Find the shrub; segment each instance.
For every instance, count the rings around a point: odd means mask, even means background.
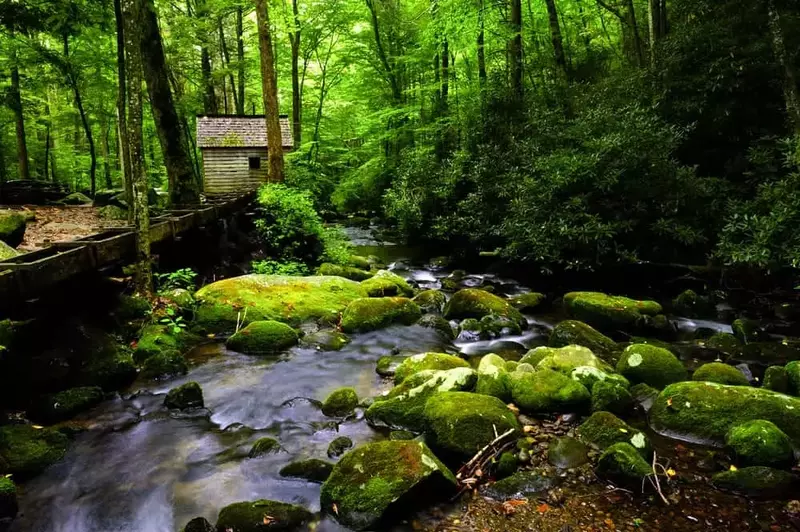
[[[295,261],[287,261],[264,260],[252,262],[251,266],[254,273],[259,274],[275,275],[298,276],[305,276],[309,275],[309,269],[305,264]]]

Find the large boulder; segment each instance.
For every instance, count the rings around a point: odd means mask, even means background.
[[[632,344],[626,348],[620,357],[616,368],[618,372],[634,384],[645,383],[656,388],[661,388],[673,383],[685,380],[687,376],[686,368],[670,351],[650,344]]]
[[[4,242],[0,240],[0,262],[19,256],[20,253],[15,250],[15,249]]]
[[[26,219],[24,215],[15,211],[0,211],[0,241],[4,242],[14,249],[22,243],[26,229]]]
[[[298,343],[298,334],[289,326],[284,323],[272,320],[265,321],[254,321],[228,339],[225,346],[230,350],[249,355],[268,354],[279,352],[293,346]]]
[[[202,389],[197,382],[189,382],[172,389],[168,392],[165,398],[164,405],[168,408],[181,410],[195,408],[204,408],[204,401]]]
[[[521,427],[515,416],[501,400],[490,396],[464,392],[446,392],[434,394],[426,403],[424,413],[427,423],[426,435],[430,438],[431,447],[462,459],[469,459],[498,436],[510,430],[519,431]]]
[[[68,438],[60,432],[47,428],[35,428],[31,425],[7,425],[0,427],[0,474],[11,473],[17,478],[23,478],[36,475],[52,464],[60,460],[64,455],[68,446]]]
[[[792,463],[793,457],[793,446],[790,438],[773,423],[763,420],[753,420],[734,426],[726,435],[725,439],[726,445],[734,451],[741,465],[784,467]]]
[[[641,328],[647,321],[645,317],[654,317],[662,313],[662,308],[660,304],[654,301],[639,301],[625,297],[609,295],[597,292],[573,292],[564,295],[564,305],[567,312],[571,317],[589,324],[602,330],[631,329]]]
[[[796,445],[800,442],[800,399],[760,388],[722,385],[708,382],[680,382],[666,387],[659,395],[649,413],[651,427],[656,431],[674,438],[701,443],[722,444],[728,431],[735,426],[752,420],[767,420],[773,423],[790,437]]]
[[[506,368],[506,361],[496,354],[486,354],[481,360],[477,369],[478,378],[476,386],[476,393],[495,397],[503,401],[507,402],[511,400],[511,384],[510,373]]]
[[[368,298],[356,299],[347,306],[342,317],[341,328],[345,333],[366,332],[387,327],[394,324],[411,325],[417,322],[421,317],[421,312],[418,306],[410,299],[399,297],[385,297],[383,298]]]
[[[306,277],[278,276],[253,274],[224,280],[205,286],[194,295],[199,304],[193,325],[208,332],[220,332],[231,331],[243,320],[247,323],[254,321],[274,320],[296,326],[309,321],[336,323],[347,305],[356,299],[365,297],[366,293],[357,282],[337,277],[318,276]]]
[[[574,320],[566,320],[557,324],[550,333],[548,346],[553,347],[562,347],[570,345],[579,345],[588,348],[597,355],[602,357],[610,361],[612,353],[618,351],[616,342],[601,333],[589,325],[580,321]]]
[[[692,380],[697,381],[701,381],[714,382],[720,384],[747,386],[749,385],[749,381],[741,371],[734,367],[724,363],[718,362],[711,362],[703,365],[696,370],[692,376]]]
[[[411,441],[384,441],[365,445],[347,453],[334,467],[331,474],[322,487],[320,499],[322,510],[333,515],[341,524],[354,530],[374,529],[386,514],[393,510],[393,504],[402,498],[404,507],[416,497],[445,496],[455,490],[457,482],[452,473],[423,443]]]
[[[408,284],[406,280],[396,274],[385,270],[380,270],[369,278],[361,282],[361,285],[370,297],[383,297],[398,296],[409,297],[413,296],[414,292],[413,288]]]
[[[508,301],[517,309],[522,312],[531,312],[539,308],[546,299],[545,294],[534,292],[517,295],[509,298]]]
[[[74,388],[43,397],[28,411],[31,418],[44,423],[53,423],[71,418],[101,402],[104,396],[103,390],[98,386]]]
[[[590,402],[590,393],[582,384],[559,372],[548,369],[542,369],[532,372],[523,372],[518,369],[511,374],[511,393],[513,401],[519,408],[528,413],[572,412],[586,410]]]
[[[549,369],[569,375],[576,367],[592,367],[597,369],[606,373],[612,373],[613,371],[611,367],[593,354],[591,350],[585,347],[577,345],[569,345],[561,348],[545,347],[538,347],[528,352],[520,361],[520,363],[529,363],[537,369]]]
[[[455,293],[444,309],[444,317],[448,319],[461,319],[472,318],[479,319],[491,315],[510,319],[522,329],[527,328],[527,322],[520,312],[507,301],[484,290],[478,289],[464,289]]]
[[[432,289],[421,292],[412,299],[421,308],[423,312],[436,313],[442,313],[447,301],[446,297],[442,291]]]
[[[595,412],[578,428],[577,433],[579,439],[589,444],[595,445],[601,449],[606,449],[617,443],[627,443],[631,445],[644,457],[649,459],[652,454],[652,447],[648,439],[643,432],[635,429],[611,413],[607,412]]]
[[[269,530],[299,530],[302,525],[310,522],[313,518],[313,514],[304,508],[296,505],[263,499],[250,502],[240,502],[228,505],[220,511],[216,525],[216,530],[220,531],[249,532],[263,532]]]
[[[432,370],[447,370],[457,368],[469,368],[470,366],[468,362],[458,356],[441,353],[422,353],[407,358],[401,362],[394,372],[394,380],[396,384],[400,384],[407,378],[412,375],[421,371]]]

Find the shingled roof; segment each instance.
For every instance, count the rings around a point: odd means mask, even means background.
[[[237,116],[207,115],[197,117],[197,143],[200,148],[267,148],[266,122],[264,116]],[[287,116],[281,115],[280,120],[283,148],[293,148],[293,141],[290,123]]]

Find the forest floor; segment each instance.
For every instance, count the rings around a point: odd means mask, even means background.
[[[102,219],[99,215],[99,209],[91,206],[48,206],[28,205],[21,207],[9,207],[16,210],[25,210],[33,213],[35,218],[28,222],[24,239],[18,250],[22,252],[29,252],[44,248],[54,242],[67,241],[88,236],[109,227],[120,225],[119,221]]]

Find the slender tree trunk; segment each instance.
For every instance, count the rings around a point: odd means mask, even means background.
[[[51,125],[49,121],[46,124],[45,147],[44,166],[43,170],[43,174],[44,180],[48,180],[50,168],[49,167],[49,162],[51,142]]]
[[[129,144],[127,138],[127,122],[126,118],[127,94],[127,85],[125,51],[124,21],[121,4],[121,0],[114,0],[114,4],[117,38],[117,65],[118,75],[117,79],[118,87],[117,110],[117,127],[119,143],[119,160],[126,201],[129,206],[133,206],[133,196],[132,183],[130,179],[130,164]],[[128,208],[128,223],[133,224],[133,208]]]
[[[403,98],[402,90],[398,76],[389,60],[382,43],[380,31],[380,27],[375,4],[375,0],[365,0],[371,15],[371,23],[375,40],[378,57],[382,65],[390,85],[393,99],[395,103],[401,103]]]
[[[101,116],[101,131],[102,137],[101,150],[101,154],[103,158],[103,170],[106,190],[112,189],[113,185],[111,177],[110,154],[110,148],[109,144],[110,130],[108,116],[103,109]]]
[[[783,30],[781,22],[781,16],[775,4],[774,0],[768,0],[767,5],[773,52],[782,68],[784,78],[783,82],[784,96],[787,112],[796,135],[800,136],[800,94],[798,91],[798,82],[794,68],[790,60],[786,49]]]
[[[293,30],[289,32],[289,36],[291,48],[292,101],[292,112],[293,142],[295,149],[300,147],[302,139],[302,100],[300,83],[299,62],[299,58],[301,35],[298,13],[298,0],[292,0],[293,26]]]
[[[555,58],[556,65],[560,76],[568,80],[568,71],[563,42],[562,34],[559,20],[559,16],[555,0],[546,0],[546,5],[548,13],[548,18],[551,37]]]
[[[442,76],[441,87],[442,109],[443,114],[447,112],[449,92],[450,65],[449,62],[450,58],[449,55],[449,44],[447,38],[443,39],[442,56]]]
[[[15,115],[19,177],[21,179],[30,179],[29,161],[26,138],[24,117],[20,89],[20,75],[17,60],[16,48],[12,43],[11,58],[11,82],[10,101],[12,109]]]
[[[267,0],[256,0],[256,10],[259,40],[263,98],[266,117],[268,151],[269,163],[269,181],[274,182],[282,182],[284,178],[284,165],[282,136],[281,131],[276,77],[270,26],[269,11]]]
[[[628,21],[628,25],[633,39],[633,49],[638,67],[645,67],[644,47],[639,29],[633,0],[626,0],[626,17]]]
[[[508,45],[512,93],[517,99],[521,99],[523,92],[523,72],[522,49],[522,15],[521,0],[511,0],[510,5],[510,15],[509,24],[511,32],[511,37]]]
[[[150,230],[147,177],[144,169],[143,136],[142,129],[143,115],[142,111],[143,101],[141,88],[143,79],[142,62],[142,36],[138,31],[144,23],[142,13],[144,0],[122,0],[124,9],[127,76],[128,85],[127,92],[128,113],[127,118],[127,139],[129,144],[130,164],[130,179],[133,186],[133,201],[130,208],[133,212],[136,241],[136,259],[135,290],[139,294],[149,298],[152,293],[152,277],[150,247]]]
[[[6,165],[5,156],[5,150],[4,146],[2,142],[2,137],[0,137],[0,185],[8,181],[8,170]],[[2,197],[0,197],[0,203],[2,203]]]
[[[211,57],[208,45],[208,36],[200,32],[198,39],[201,44],[201,71],[203,86],[204,113],[209,114],[218,114],[219,111],[217,99],[212,77],[212,72]],[[196,0],[195,18],[200,21],[205,21],[208,14],[207,11],[206,0]],[[186,0],[190,8],[191,6],[191,0]]]
[[[484,7],[483,0],[481,0],[479,11],[479,30],[477,38],[477,57],[479,80],[479,82],[482,92],[485,87],[487,79],[486,63],[485,56],[485,41],[484,18]]]
[[[67,75],[67,81],[73,90],[75,102],[88,145],[90,154],[90,172],[91,194],[93,197],[96,192],[96,176],[97,162],[96,149],[92,131],[79,88],[78,78],[69,56],[69,38],[68,34],[64,34],[64,55],[66,63]]]
[[[243,26],[243,9],[238,6],[236,13],[237,54],[238,86],[237,114],[241,115],[245,115],[245,65],[244,61],[245,57],[244,49]]]
[[[219,26],[219,31],[221,47],[223,57],[229,77],[229,83],[234,104],[234,108],[238,110],[239,108],[238,95],[233,72],[231,68],[231,60],[224,32],[224,26],[221,18],[220,17]],[[226,99],[226,115],[227,113],[227,101]]]

